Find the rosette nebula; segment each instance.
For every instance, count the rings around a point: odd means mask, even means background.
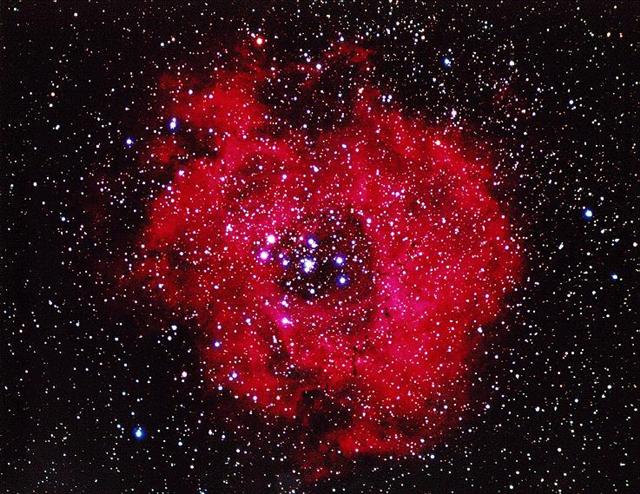
[[[207,382],[213,392],[222,390],[236,396],[242,408],[256,411],[266,421],[283,421],[304,432],[305,458],[375,454],[407,455],[436,443],[469,406],[469,387],[483,327],[496,321],[519,277],[521,259],[506,210],[491,194],[491,160],[468,156],[459,134],[435,127],[389,99],[371,81],[368,54],[360,48],[344,47],[327,52],[317,64],[275,64],[246,49],[235,63],[198,78],[165,77],[162,84],[172,99],[166,109],[167,131],[150,145],[148,159],[164,166],[171,179],[148,205],[147,220],[139,239],[138,263],[133,267],[133,278],[158,303],[193,321],[199,337]],[[335,115],[330,122],[304,118],[324,105]],[[336,73],[349,74],[349,87],[341,88]]]

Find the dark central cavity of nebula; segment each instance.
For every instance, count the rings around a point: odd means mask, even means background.
[[[480,327],[496,321],[519,277],[521,259],[508,217],[491,193],[492,163],[465,157],[460,136],[429,125],[389,100],[367,79],[370,63],[365,50],[344,44],[325,53],[318,63],[281,65],[259,57],[261,47],[241,50],[236,62],[199,80],[165,76],[162,85],[172,98],[165,117],[171,122],[164,134],[154,140],[145,159],[163,165],[173,177],[148,206],[147,221],[138,241],[138,261],[129,277],[158,303],[196,322],[207,381],[213,393],[221,389],[239,397],[240,407],[254,410],[267,420],[276,418],[308,431],[307,457],[383,454],[408,455],[435,444],[467,408],[471,369],[468,363],[482,336]],[[340,121],[311,129],[298,118],[308,107],[324,104],[314,99],[331,70],[351,73],[350,86],[342,92]],[[298,106],[289,119],[264,92],[286,80]],[[321,477],[324,466],[318,465],[315,473]]]

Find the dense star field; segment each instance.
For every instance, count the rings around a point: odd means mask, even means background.
[[[314,478],[335,470],[335,458],[357,454],[412,453],[433,442],[453,414],[465,407],[467,359],[485,324],[493,322],[503,299],[519,276],[519,247],[510,232],[508,221],[486,188],[490,175],[484,162],[464,160],[446,129],[438,132],[404,116],[377,90],[361,82],[353,95],[343,95],[342,122],[312,133],[288,110],[282,117],[259,99],[273,100],[273,86],[289,86],[299,100],[312,102],[308,112],[315,111],[315,97],[334,76],[335,65],[342,71],[355,67],[353,87],[369,64],[364,50],[340,41],[314,65],[266,69],[249,53],[241,53],[237,70],[215,70],[212,83],[173,81],[170,134],[153,139],[143,163],[156,162],[172,169],[173,178],[151,204],[132,272],[121,276],[133,285],[140,284],[183,318],[192,318],[203,337],[205,384],[237,394],[244,408],[252,405],[269,415],[301,423],[309,445],[294,458]],[[253,42],[262,47],[262,37]]]
[[[144,2],[3,4],[2,155],[2,382],[3,386],[1,492],[381,492],[572,492],[631,493],[640,490],[638,310],[639,214],[639,3],[398,3],[158,3]]]

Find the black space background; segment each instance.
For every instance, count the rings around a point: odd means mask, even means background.
[[[2,405],[0,409],[0,490],[4,492],[331,492],[640,492],[638,285],[639,160],[640,2],[524,2],[470,3],[224,2],[13,2],[2,2],[1,189]],[[262,30],[272,54],[280,59],[298,59],[303,51],[315,54],[341,35],[376,49],[377,81],[403,103],[436,124],[446,122],[455,107],[475,141],[489,143],[497,169],[496,193],[508,203],[526,249],[527,275],[503,323],[509,334],[488,348],[482,384],[490,395],[491,408],[469,421],[426,459],[361,461],[351,473],[317,486],[301,484],[278,448],[262,446],[225,426],[224,417],[211,417],[216,406],[199,381],[199,363],[185,323],[174,319],[159,327],[117,304],[106,271],[144,219],[141,207],[152,188],[135,177],[135,154],[122,146],[127,135],[141,139],[164,122],[156,95],[158,77],[183,67],[197,72],[224,58],[218,51],[230,48]],[[136,443],[130,431],[142,424],[150,435]],[[594,210],[593,220],[583,219],[584,207]],[[441,62],[445,55],[454,62],[449,70]],[[425,40],[413,36],[422,27]],[[109,194],[98,191],[107,182]]]

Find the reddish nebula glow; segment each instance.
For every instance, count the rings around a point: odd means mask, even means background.
[[[299,72],[299,84],[310,86],[331,63],[356,64],[364,74],[368,63],[365,51],[345,48],[326,54],[321,63],[281,67],[244,60],[236,68],[213,71],[210,81],[191,84],[167,77],[173,96],[165,118],[174,118],[178,128],[153,142],[149,156],[170,169],[173,178],[148,207],[148,220],[139,241],[139,263],[134,267],[133,278],[173,311],[195,320],[203,342],[201,350],[211,391],[222,388],[240,397],[241,406],[259,412],[267,422],[275,418],[307,431],[306,458],[321,476],[327,464],[317,458],[363,454],[409,455],[434,444],[467,407],[471,352],[478,347],[479,327],[496,320],[517,280],[521,261],[508,219],[490,192],[491,166],[486,160],[464,158],[459,138],[409,115],[362,77],[349,95],[348,114],[340,123],[312,131],[284,120],[264,98],[264,85],[285,73]]]

